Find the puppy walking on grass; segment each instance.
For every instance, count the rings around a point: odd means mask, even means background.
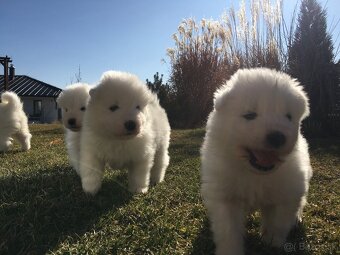
[[[17,140],[21,144],[22,150],[26,151],[31,148],[31,136],[28,125],[28,119],[23,109],[23,105],[19,97],[13,92],[5,92],[1,95],[0,112],[0,151],[5,151],[9,150],[12,145],[13,138]]]
[[[79,168],[80,146],[80,132],[82,127],[83,117],[86,110],[87,104],[89,100],[89,95],[90,85],[83,83],[78,83],[67,86],[62,92],[57,99],[57,103],[62,110],[62,122],[65,128],[65,135],[66,145],[68,153],[70,163],[79,176]]]
[[[240,70],[224,85],[215,93],[214,108],[208,119],[204,143],[201,149],[202,170],[201,177],[202,184],[201,189],[204,202],[207,208],[216,247],[216,254],[220,255],[224,254],[237,255],[244,254],[243,241],[245,216],[250,210],[257,209],[261,210],[263,240],[269,244],[279,247],[283,245],[290,230],[302,216],[302,211],[305,204],[310,179],[312,175],[307,142],[300,132],[301,121],[309,114],[308,100],[299,83],[286,74],[263,68],[256,69]]]
[[[104,168],[106,163],[113,167],[121,168],[128,167],[129,190],[134,193],[143,193],[148,191],[149,183],[156,184],[163,181],[166,169],[169,163],[168,151],[170,136],[170,126],[164,109],[160,106],[157,98],[137,76],[128,73],[115,71],[109,71],[104,73],[98,86],[90,91],[90,100],[84,118],[84,124],[81,136],[80,174],[84,191],[93,194],[97,193],[101,186]]]

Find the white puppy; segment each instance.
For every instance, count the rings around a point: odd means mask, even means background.
[[[70,163],[79,175],[79,168],[80,146],[80,132],[82,125],[83,120],[83,116],[85,112],[89,98],[90,85],[83,83],[77,83],[67,86],[62,92],[57,99],[57,103],[62,110],[62,122],[65,128],[65,134],[66,146],[68,151],[69,159]]]
[[[133,193],[147,192],[149,183],[156,184],[162,181],[169,162],[168,150],[170,135],[170,128],[166,113],[159,103],[157,98],[137,76],[128,73],[113,71],[109,71],[104,73],[98,86],[90,91],[91,96],[85,116],[81,139],[81,149],[80,174],[84,191],[88,193],[95,194],[101,186],[105,162],[117,168],[128,167],[129,189]]]
[[[1,119],[0,124],[0,151],[6,151],[10,148],[14,137],[21,145],[22,149],[26,151],[30,149],[31,145],[30,141],[32,136],[29,131],[28,120],[26,115],[23,110],[23,105],[19,97],[13,92],[6,92],[1,95],[0,112]]]
[[[216,246],[216,255],[229,254],[236,255],[243,254],[244,219],[248,211],[254,209],[260,209],[262,217],[262,225],[263,239],[274,246],[282,246],[290,230],[301,217],[302,210],[305,204],[310,179],[312,175],[307,143],[300,131],[300,123],[309,113],[308,100],[299,83],[286,74],[264,68],[239,70],[228,82],[215,92],[214,109],[209,116],[204,143],[201,149],[202,169],[202,183],[201,190],[204,202],[207,207]]]

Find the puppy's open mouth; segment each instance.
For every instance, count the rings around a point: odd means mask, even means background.
[[[248,160],[251,166],[252,166],[256,169],[262,172],[269,172],[274,169],[275,165],[281,161],[279,158],[277,153],[272,151],[258,150],[254,150],[246,149],[246,151],[248,155]]]

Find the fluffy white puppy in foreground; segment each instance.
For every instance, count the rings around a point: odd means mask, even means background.
[[[63,92],[57,97],[57,102],[59,106],[62,110],[62,122],[65,128],[65,135],[66,145],[69,157],[70,163],[79,175],[79,168],[80,146],[80,131],[82,127],[83,117],[86,110],[87,104],[89,100],[89,93],[91,86],[85,83],[78,83],[67,86]]]
[[[81,140],[80,174],[84,191],[88,193],[95,194],[101,186],[105,163],[109,163],[114,168],[128,167],[129,190],[134,193],[142,193],[147,192],[149,183],[156,184],[162,181],[169,162],[168,150],[170,135],[170,128],[166,113],[159,103],[157,98],[137,76],[128,73],[113,71],[109,71],[104,73],[98,86],[90,91],[91,98],[85,114]]]
[[[201,179],[202,183],[201,190],[204,202],[207,208],[216,247],[216,255],[226,254],[237,255],[244,253],[243,248],[244,222],[246,214],[252,209],[260,209],[262,218],[262,232],[264,241],[276,247],[283,245],[290,230],[301,217],[302,211],[305,204],[310,179],[312,175],[307,142],[300,132],[301,121],[309,114],[308,100],[299,83],[286,74],[263,68],[239,70],[228,82],[215,92],[214,109],[209,116],[206,130],[206,134],[201,151],[202,168]]]
[[[21,145],[22,149],[26,151],[30,149],[31,145],[30,141],[32,136],[29,131],[28,120],[26,115],[23,110],[23,105],[19,97],[13,92],[6,92],[1,95],[0,112],[0,151],[7,151],[12,144],[13,138],[17,140]]]

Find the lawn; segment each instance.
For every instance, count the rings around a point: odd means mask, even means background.
[[[0,155],[0,254],[158,254],[213,254],[214,247],[205,210],[199,194],[200,181],[199,172],[199,150],[204,134],[204,130],[176,130],[172,132],[170,152],[171,160],[164,182],[150,189],[149,193],[134,196],[127,191],[127,170],[106,171],[101,191],[93,198],[83,193],[79,179],[74,170],[69,165],[63,139],[63,131],[60,125],[32,125],[32,150],[22,153],[17,145],[8,153]],[[309,203],[305,211],[303,224],[292,231],[284,249],[276,250],[262,245],[259,234],[259,216],[256,212],[248,218],[246,240],[247,254],[338,254],[340,236],[339,229],[340,195],[340,139],[331,139],[327,140],[310,140],[314,172],[309,197]]]

